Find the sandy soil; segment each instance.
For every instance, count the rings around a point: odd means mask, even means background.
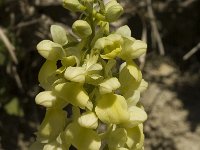
[[[148,78],[149,82],[149,87],[147,91],[143,95],[142,101],[148,114],[148,119],[145,124],[145,133],[146,137],[145,146],[145,150],[199,150],[200,148],[200,95],[198,90],[200,89],[198,84],[199,80],[198,76],[192,76],[188,79],[191,81],[187,81],[185,75],[181,76],[176,67],[171,66],[166,63],[163,63],[156,68],[148,68],[150,75]]]

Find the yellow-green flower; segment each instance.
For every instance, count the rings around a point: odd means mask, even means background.
[[[99,84],[99,90],[100,94],[104,94],[113,92],[113,91],[118,89],[120,87],[120,83],[117,78],[113,77],[111,78],[105,79],[104,81]]]
[[[105,94],[98,97],[96,101],[97,101],[97,104],[95,108],[95,111],[98,117],[102,122],[110,124],[119,124],[125,122],[129,119],[129,114],[127,105],[126,101],[124,97],[116,94],[110,93],[109,94]]]
[[[85,128],[80,126],[78,123],[74,122],[74,123],[69,124],[65,130],[65,136],[66,140],[69,144],[74,146],[75,147],[79,150],[99,150],[101,145],[101,140],[99,136],[96,132],[91,129]]]
[[[87,93],[84,89],[82,85],[82,84],[71,82],[67,82],[65,83],[59,84],[55,86],[55,92],[56,96],[57,96],[62,99],[70,103],[75,106],[78,106],[83,109],[87,108],[91,110],[93,106],[92,107],[92,103],[89,101],[89,97]]]
[[[39,82],[41,87],[47,90],[51,90],[52,87],[51,86],[55,80],[54,81],[55,77],[55,73],[57,69],[57,66],[55,61],[49,61],[47,60],[42,66],[39,72],[38,77]]]
[[[120,90],[120,91],[125,98],[129,101],[135,101],[133,102],[137,103],[140,97],[139,93],[136,90],[138,89],[142,79],[142,75],[140,70],[136,64],[132,61],[128,61],[130,62],[124,63],[122,64],[120,68],[119,79],[121,85]]]
[[[78,122],[80,126],[87,128],[96,129],[98,125],[98,118],[94,112],[87,112],[83,113],[78,119]]]
[[[101,57],[104,59],[113,59],[120,53],[122,49],[121,45],[123,41],[122,37],[118,34],[111,34],[106,37],[101,38],[97,40],[94,46],[94,49],[97,49],[101,51]]]
[[[50,60],[56,61],[57,60],[61,58],[63,50],[62,52],[62,48],[61,45],[53,42],[49,40],[44,40],[42,41],[37,45],[37,49],[40,55],[44,57],[45,59]]]
[[[147,115],[143,107],[139,101],[141,93],[147,88],[148,84],[142,77],[141,71],[133,59],[136,59],[146,52],[147,46],[144,42],[131,37],[131,29],[126,25],[119,28],[115,31],[110,32],[110,23],[115,21],[123,14],[123,7],[115,0],[109,0],[107,3],[102,0],[63,0],[63,6],[67,9],[73,12],[81,12],[81,17],[72,24],[72,32],[66,32],[63,27],[56,25],[52,25],[50,29],[52,40],[43,40],[37,45],[37,49],[40,55],[46,59],[39,72],[38,79],[40,85],[44,90],[35,97],[35,102],[40,105],[46,108],[46,114],[38,130],[36,142],[31,145],[30,150],[69,150],[72,146],[78,150],[99,150],[103,149],[114,150],[143,150],[144,139],[143,128],[143,122],[147,119]]]
[[[123,37],[123,41],[124,41],[122,46],[122,50],[119,56],[120,57],[124,60],[130,60],[138,58],[143,54],[146,52],[147,48],[147,44],[144,42],[140,40],[137,40],[131,37],[127,38],[128,37]]]
[[[143,126],[144,125],[140,124],[139,125],[133,128],[128,128],[126,129],[127,133],[127,138],[128,138],[126,143],[129,149],[132,150],[143,150],[144,137],[143,130]]]
[[[66,106],[67,102],[57,97],[56,96],[52,91],[45,91],[41,92],[37,95],[35,99],[36,103],[37,104],[41,105],[45,107],[49,108],[53,107],[62,108]]]
[[[66,117],[67,115],[65,111],[58,109],[48,109],[46,113],[45,117],[42,123],[39,128],[39,131],[37,133],[37,140],[41,141],[42,143],[46,143],[50,141],[55,140],[60,133],[64,128],[66,124]]]
[[[122,148],[126,146],[127,136],[127,131],[123,128],[115,128],[114,130],[110,131],[110,132],[107,138],[109,150],[124,149]]]

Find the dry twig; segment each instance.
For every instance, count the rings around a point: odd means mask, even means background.
[[[37,23],[40,22],[41,19],[39,18],[40,19],[36,19],[25,22],[21,22],[14,27],[14,29],[16,29],[26,27]]]
[[[195,53],[200,49],[200,42],[187,53],[183,56],[183,60],[187,60],[188,59]]]
[[[145,22],[143,18],[142,20],[143,24],[143,28],[141,40],[145,42],[147,42],[147,27]],[[140,68],[143,69],[146,61],[146,53],[144,54],[139,58],[140,64]]]
[[[15,64],[18,64],[18,61],[14,51],[15,51],[15,48],[9,40],[5,34],[2,28],[0,26],[0,38],[6,47],[12,59]]]
[[[165,52],[162,40],[159,32],[158,29],[156,22],[156,18],[153,11],[152,4],[151,0],[146,0],[147,2],[147,8],[148,14],[151,20],[150,21],[154,35],[156,39],[160,53],[160,55],[164,55],[165,53]]]
[[[15,48],[5,34],[2,27],[0,27],[0,38],[6,47],[10,55],[12,60],[14,63],[15,64],[11,66],[12,73],[11,71],[10,75],[11,73],[14,77],[18,87],[22,92],[23,88],[21,80],[17,71],[17,69],[16,65],[18,64],[18,60],[16,56],[14,50],[15,52]]]
[[[185,1],[180,3],[180,6],[183,7],[187,7],[192,4],[192,3],[198,1],[196,0],[187,0]]]

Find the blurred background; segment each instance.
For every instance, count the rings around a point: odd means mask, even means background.
[[[148,43],[148,50],[146,56],[142,56],[139,61],[144,77],[149,83],[148,89],[142,96],[142,101],[148,114],[148,119],[145,124],[145,134],[146,138],[145,145],[145,150],[200,150],[200,0],[120,0],[125,12],[119,21],[111,25],[113,29],[126,24],[131,28],[133,37],[144,40]],[[36,48],[37,43],[43,39],[51,39],[49,28],[53,24],[59,24],[69,30],[74,20],[78,17],[77,14],[71,13],[62,7],[60,0],[0,0],[0,150],[27,150],[30,143],[34,141],[34,133],[42,120],[45,110],[41,107],[36,105],[34,99],[38,92],[42,90],[38,85],[37,75],[41,66],[45,60],[37,53]]]

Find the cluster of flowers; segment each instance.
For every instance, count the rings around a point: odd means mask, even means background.
[[[117,150],[142,150],[144,141],[143,126],[143,122],[147,119],[147,115],[139,101],[140,95],[147,87],[147,82],[142,79],[142,74],[134,60],[146,52],[147,46],[144,42],[131,37],[131,31],[128,26],[123,26],[112,32],[109,29],[109,23],[117,20],[123,11],[122,6],[115,0],[110,0],[108,3],[104,4],[103,0],[63,0],[63,6],[67,9],[76,12],[82,12],[80,20],[75,21],[72,26],[73,34],[68,33],[61,26],[55,25],[51,25],[51,33],[53,41],[49,40],[43,40],[37,45],[37,49],[40,55],[46,59],[39,73],[39,81],[40,85],[45,91],[39,93],[35,99],[36,103],[46,107],[46,115],[38,130],[36,142],[31,145],[30,150],[69,150],[71,146],[79,150],[98,150],[102,149]]]

